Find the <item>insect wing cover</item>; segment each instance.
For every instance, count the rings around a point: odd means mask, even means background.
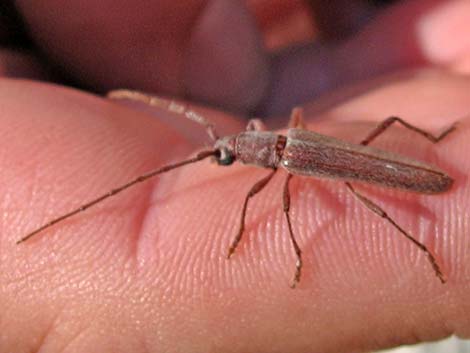
[[[355,144],[306,130],[298,129],[288,129],[287,141],[281,161],[281,165],[292,174],[328,178],[336,178],[351,181],[359,181],[421,193],[431,194],[446,191],[451,187],[453,180],[445,172],[434,166],[396,154],[371,147]]]

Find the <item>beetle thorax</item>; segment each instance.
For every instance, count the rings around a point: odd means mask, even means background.
[[[236,136],[235,153],[236,159],[245,164],[251,164],[266,168],[275,168],[279,165],[286,142],[286,138],[284,136],[265,131],[247,131]]]

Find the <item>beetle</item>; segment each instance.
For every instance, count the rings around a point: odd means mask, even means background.
[[[457,128],[455,123],[439,135],[435,136],[397,117],[390,117],[383,121],[363,140],[359,144],[355,144],[307,130],[304,126],[301,108],[293,108],[286,136],[267,130],[259,118],[248,121],[246,131],[233,135],[219,137],[213,124],[192,109],[175,101],[146,94],[142,92],[126,90],[118,90],[109,92],[108,97],[115,99],[128,99],[167,109],[171,112],[181,115],[205,127],[208,135],[213,142],[213,148],[199,152],[195,157],[162,167],[142,175],[104,194],[72,211],[52,220],[21,238],[17,243],[21,243],[55,224],[89,208],[100,202],[156,175],[211,157],[221,166],[229,166],[236,162],[270,169],[270,173],[254,184],[245,197],[241,213],[239,228],[229,247],[227,255],[228,260],[233,255],[244,233],[246,216],[249,200],[261,191],[269,182],[280,167],[287,171],[283,189],[283,210],[288,226],[290,239],[296,255],[296,268],[291,287],[295,287],[300,280],[302,268],[302,252],[294,235],[290,213],[290,198],[289,184],[294,175],[313,177],[338,179],[344,181],[347,188],[363,205],[387,221],[397,230],[425,253],[436,275],[443,284],[447,281],[435,257],[429,249],[400,226],[378,205],[357,191],[350,182],[357,181],[424,194],[433,194],[442,193],[450,189],[454,180],[440,169],[432,165],[393,153],[368,146],[374,139],[395,123],[399,123],[406,128],[419,134],[435,144]]]

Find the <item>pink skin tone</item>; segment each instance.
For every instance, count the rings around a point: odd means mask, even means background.
[[[44,222],[117,185],[155,167],[189,157],[207,141],[202,130],[190,122],[162,110],[106,100],[81,91],[29,81],[0,80],[2,138],[0,152],[1,223],[0,246],[0,351],[126,352],[220,352],[341,352],[362,351],[442,338],[453,333],[466,338],[470,333],[468,297],[470,293],[469,248],[469,187],[470,161],[466,153],[470,147],[470,81],[463,74],[470,54],[452,42],[440,52],[434,50],[432,39],[424,35],[438,15],[434,2],[410,2],[385,14],[383,19],[395,24],[408,6],[432,13],[420,28],[420,39],[411,47],[420,48],[421,61],[444,65],[441,69],[404,70],[343,88],[320,100],[305,101],[308,129],[358,142],[380,121],[392,114],[436,133],[460,118],[459,129],[437,145],[397,126],[371,144],[433,163],[455,178],[453,190],[441,195],[426,196],[360,185],[359,189],[385,209],[401,225],[432,248],[449,280],[442,286],[419,250],[386,223],[355,200],[339,182],[296,177],[291,182],[293,224],[304,258],[304,270],[300,285],[294,290],[289,288],[295,261],[282,209],[283,171],[250,203],[245,236],[230,262],[224,256],[237,229],[244,193],[269,171],[245,166],[218,167],[207,160],[160,176],[67,221],[19,246],[14,241]],[[225,134],[243,130],[245,122],[224,112],[199,108]],[[232,92],[235,99],[221,102],[242,112],[254,103]],[[76,54],[68,64],[85,69],[87,78],[101,77]],[[405,58],[397,66],[406,69],[416,62],[404,47],[396,55]],[[254,105],[286,105],[272,94],[261,97]],[[450,37],[457,12],[447,7],[440,10],[453,20],[443,31]],[[378,21],[363,31],[383,35],[384,23]],[[382,72],[377,63],[371,58],[374,71]],[[358,41],[352,52],[360,56]]]

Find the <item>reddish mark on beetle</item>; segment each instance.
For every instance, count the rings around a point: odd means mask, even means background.
[[[300,281],[302,266],[302,252],[294,235],[290,214],[290,198],[289,183],[294,175],[339,179],[344,181],[347,188],[363,205],[387,221],[397,230],[426,254],[429,262],[440,281],[445,284],[446,279],[435,257],[425,245],[416,239],[400,226],[378,205],[357,191],[350,182],[357,181],[424,194],[433,194],[445,192],[451,187],[454,180],[441,170],[428,164],[392,153],[366,146],[393,124],[397,122],[406,128],[419,134],[434,143],[438,142],[455,129],[455,123],[437,137],[396,117],[390,117],[382,122],[358,145],[303,129],[302,109],[293,108],[286,136],[265,130],[264,124],[258,119],[250,120],[245,131],[235,135],[219,137],[213,124],[194,111],[176,102],[134,91],[124,90],[111,91],[108,96],[115,99],[128,99],[167,109],[171,112],[181,115],[205,127],[209,136],[214,143],[213,149],[199,152],[195,157],[159,168],[142,175],[110,191],[70,212],[52,220],[21,238],[17,243],[21,243],[50,227],[101,202],[102,201],[154,176],[212,157],[222,166],[228,166],[236,161],[269,169],[269,174],[254,184],[245,197],[241,213],[239,228],[229,247],[227,255],[228,259],[233,255],[244,233],[245,221],[249,200],[261,191],[269,182],[281,166],[288,172],[283,189],[283,211],[287,222],[290,239],[297,259],[292,288]]]

